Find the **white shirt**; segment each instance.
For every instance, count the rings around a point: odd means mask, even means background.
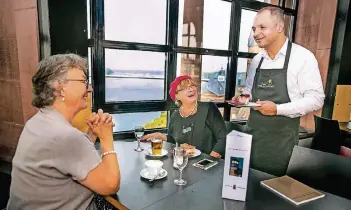
[[[325,97],[320,72],[318,67],[318,63],[313,53],[299,45],[293,43],[287,72],[287,86],[288,92],[291,102],[282,104],[277,104],[277,115],[286,116],[292,118],[299,117],[320,109],[323,107]],[[257,54],[253,59],[251,64],[246,82],[246,86],[243,92],[251,95],[251,92],[257,67],[262,57],[264,58],[260,69],[283,69],[288,42],[288,38],[286,41],[273,60],[269,57],[267,52],[264,50]],[[259,100],[265,100],[264,98]]]

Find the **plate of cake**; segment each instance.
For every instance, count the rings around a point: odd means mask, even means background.
[[[191,158],[199,156],[201,153],[201,151],[197,149],[193,146],[185,143],[186,144],[181,144],[180,147],[185,150],[188,155],[190,155],[187,157]]]

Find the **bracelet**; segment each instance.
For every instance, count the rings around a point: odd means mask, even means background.
[[[101,158],[102,158],[107,155],[112,154],[117,154],[116,151],[106,151],[108,152],[104,152],[102,155],[101,153]]]

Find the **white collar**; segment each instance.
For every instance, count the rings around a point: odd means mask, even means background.
[[[274,59],[271,59],[268,54],[266,50],[265,49],[260,52],[261,55],[270,60],[274,60],[272,61],[276,60],[276,59],[280,53],[281,54],[284,56],[285,56],[287,51],[288,41],[289,41],[287,37],[286,40],[282,47],[281,48],[278,52]]]

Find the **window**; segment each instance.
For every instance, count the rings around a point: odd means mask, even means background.
[[[87,3],[87,36],[89,40],[91,37],[91,13],[90,0],[87,0],[86,5]]]
[[[240,27],[239,49],[240,52],[258,53],[262,50],[257,45],[257,44],[254,39],[253,34],[252,27],[254,20],[254,19],[257,14],[257,12],[243,9],[242,12]],[[293,17],[288,15],[284,15],[285,31],[285,35],[291,39],[292,37],[292,33]]]
[[[219,0],[179,0],[178,40],[180,46],[189,47],[228,50],[229,42],[230,21],[231,11],[231,3]]]
[[[285,33],[287,37],[291,39],[292,37],[293,29],[292,31],[294,18],[293,16],[285,15],[284,17],[285,29]]]
[[[225,91],[226,81],[226,77],[228,61],[228,57],[214,56],[190,54],[178,54],[177,76],[186,74],[191,76],[197,85],[200,96],[200,100],[205,101],[224,102]]]
[[[119,50],[111,49],[105,49],[106,89],[106,102],[117,101],[135,101],[158,100],[164,100],[164,83],[165,53],[140,51]]]
[[[235,122],[235,121],[239,122],[237,121],[247,121],[250,114],[250,108],[244,107],[246,108],[239,108],[231,107],[231,109],[230,120]]]
[[[252,59],[242,58],[238,58],[237,74],[236,77],[235,94],[239,94],[239,90],[241,89],[241,90],[245,88],[245,83],[249,70]],[[230,116],[232,121],[240,121],[247,120],[250,112],[250,109],[248,108],[238,108],[232,107],[231,110],[231,116]]]
[[[231,108],[230,117],[230,121],[235,122],[242,122],[247,121],[248,118],[250,113],[250,108],[237,108],[233,107]],[[224,108],[219,108],[219,110],[222,116],[224,116]]]
[[[92,84],[92,61],[91,56],[92,58],[91,49],[92,51],[91,47],[88,47],[88,58],[87,56],[88,62],[88,69],[89,79],[89,83]]]
[[[219,110],[222,116],[224,116],[224,108],[219,108]]]
[[[253,34],[252,28],[255,16],[257,15],[257,12],[243,9],[241,15],[240,31],[239,44],[239,51],[242,52],[258,53],[261,49],[257,46],[257,44],[254,39]]]
[[[246,79],[251,62],[252,59],[242,58],[238,58],[237,74],[236,77],[236,88],[235,93],[237,94],[239,93],[238,89],[242,89],[244,88],[246,83]]]
[[[168,125],[167,119],[177,107],[169,97],[169,86],[176,76],[187,74],[192,76],[198,86],[199,100],[215,102],[225,120],[242,121],[248,119],[250,109],[246,108],[237,109],[226,105],[225,101],[230,99],[238,92],[240,88],[244,88],[248,71],[252,58],[261,50],[253,39],[252,24],[258,10],[270,4],[282,7],[285,15],[286,35],[292,39],[294,22],[296,21],[296,14],[297,0],[238,0],[234,1],[222,0],[99,0],[93,1],[87,0],[88,3],[95,2],[87,7],[88,22],[88,42],[89,70],[93,75],[94,93],[93,97],[94,107],[101,108],[105,111],[112,113],[116,124],[113,132],[128,133],[132,132],[135,126],[143,126],[148,129],[166,129]]]
[[[296,0],[286,0],[285,3],[285,7],[288,8],[295,9],[296,5],[294,4],[296,4]]]
[[[88,47],[88,58],[87,56],[88,64],[88,76],[89,84],[92,84],[92,61],[91,57],[92,59],[91,49],[92,51],[91,47]],[[90,95],[89,93],[89,97],[88,95],[91,104],[89,105],[93,105],[93,98],[94,90]]]
[[[135,127],[139,126],[143,126],[145,129],[166,128],[167,124],[167,112],[141,112],[137,113],[133,113],[113,114],[112,116],[114,124],[115,122],[114,132],[118,132],[133,131]]]
[[[166,40],[166,28],[167,0],[104,0],[105,39],[110,40],[130,42],[137,42],[157,44],[165,44]]]

